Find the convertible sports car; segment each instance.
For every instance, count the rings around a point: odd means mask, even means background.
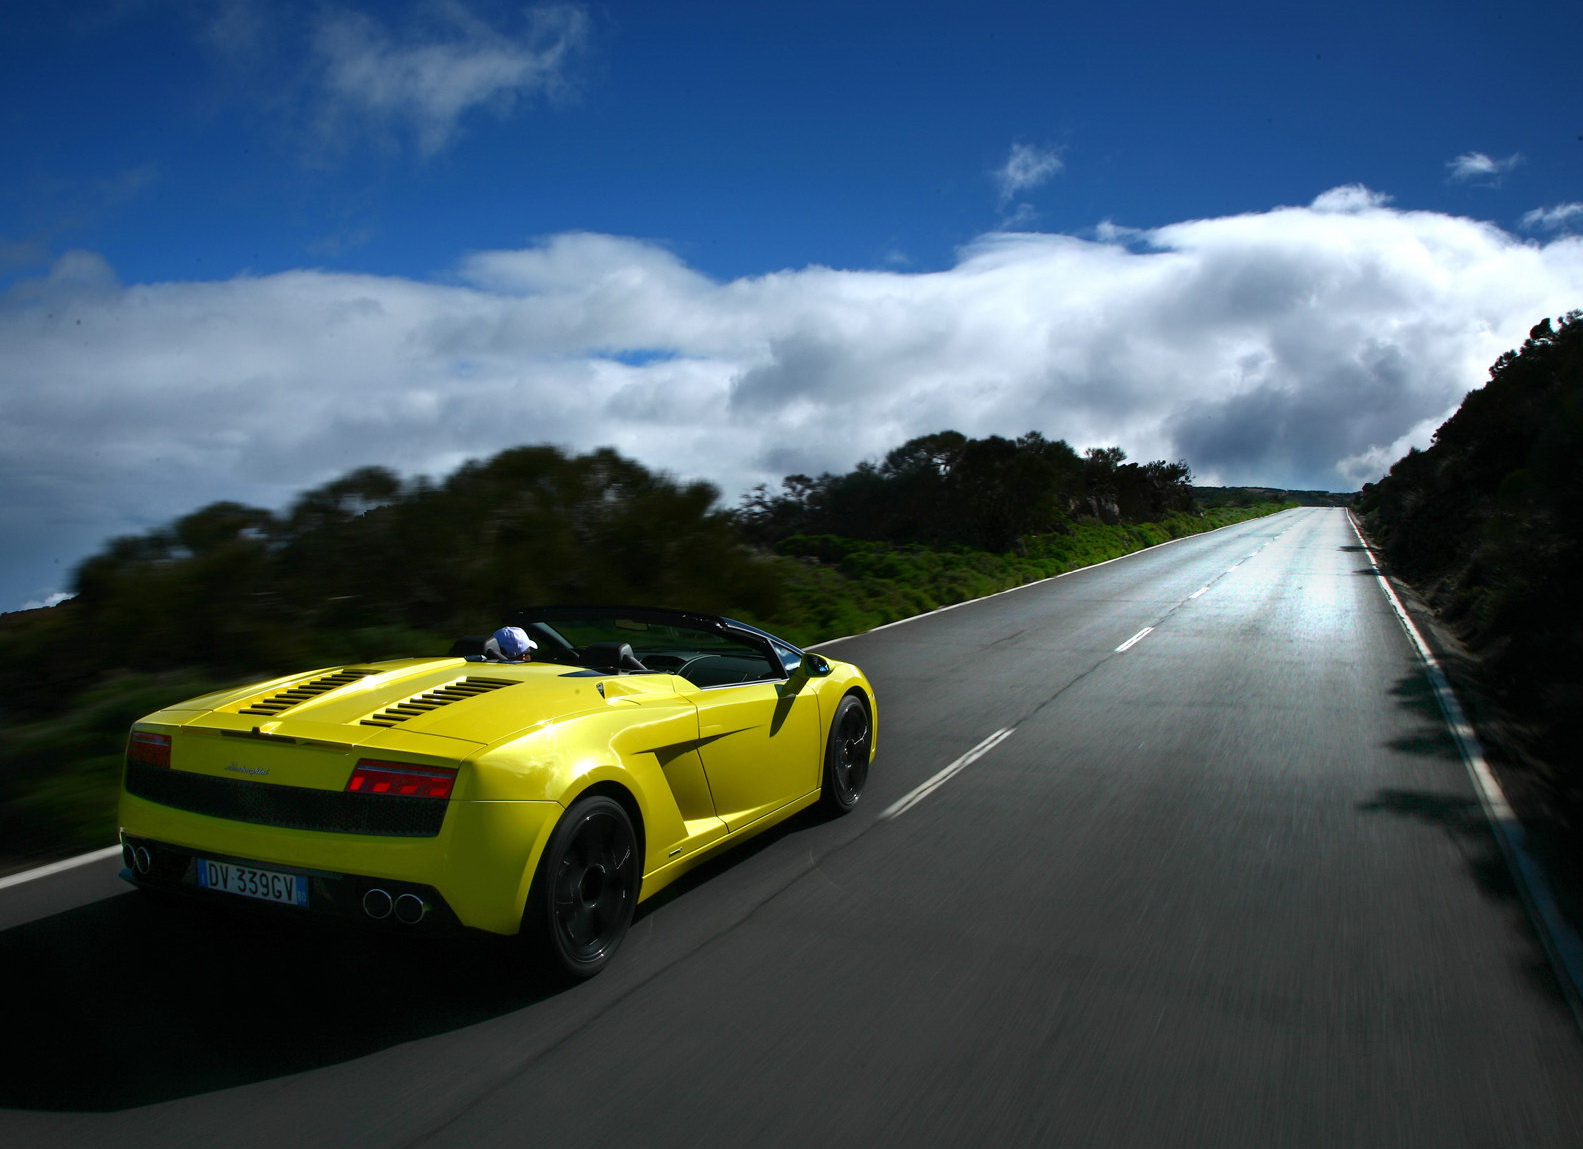
[[[874,690],[856,667],[804,651],[753,627],[711,615],[638,607],[545,607],[520,610],[506,620],[536,643],[529,662],[502,661],[494,643],[463,638],[448,656],[327,668],[194,699],[140,719],[130,732],[120,811],[125,878],[139,887],[222,902],[340,915],[394,928],[464,927],[501,934],[525,933],[551,970],[586,978],[605,966],[627,930],[635,905],[707,857],[818,803],[833,815],[850,811],[861,795],[875,748]]]

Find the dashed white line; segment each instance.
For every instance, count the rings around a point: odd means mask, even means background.
[[[889,820],[905,812],[931,793],[957,773],[966,768],[1011,734],[1014,728],[1003,728],[988,737],[936,774],[880,813],[880,820]]]
[[[877,626],[861,632],[829,639],[810,645],[807,650],[816,650],[882,630],[927,618],[938,613],[981,602],[1094,570],[1100,567],[1125,561],[1153,550],[1195,538],[1205,538],[1212,534],[1247,524],[1243,522],[1228,524],[1200,534],[1181,536],[1123,555],[1042,579],[1012,587],[977,598],[955,603]]]
[[[1189,600],[1195,599],[1206,593],[1210,589],[1207,585],[1200,588],[1189,596]]]
[[[1145,627],[1116,648],[1115,652],[1120,653],[1126,651],[1136,644],[1155,629],[1152,627]]]

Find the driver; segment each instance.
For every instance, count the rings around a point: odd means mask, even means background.
[[[497,630],[484,644],[484,656],[492,661],[513,662],[531,662],[532,652],[539,645],[521,628],[513,626],[505,626]]]

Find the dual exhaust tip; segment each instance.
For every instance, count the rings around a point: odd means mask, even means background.
[[[389,892],[379,888],[372,888],[365,893],[362,900],[362,907],[367,916],[376,920],[383,920],[392,917],[404,925],[415,925],[423,921],[430,909],[429,904],[416,894],[404,893],[393,897]]]
[[[152,855],[146,846],[123,843],[123,859],[127,867],[140,877],[147,877],[152,870],[153,862]]]

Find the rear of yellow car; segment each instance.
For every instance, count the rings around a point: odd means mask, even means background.
[[[334,668],[196,699],[146,717],[130,733],[120,815],[127,879],[142,887],[222,902],[268,903],[289,914],[328,914],[403,931],[470,928],[500,934],[530,933],[564,973],[588,977],[609,961],[638,903],[702,859],[822,799],[834,814],[852,808],[873,751],[872,692],[856,668],[807,655],[807,665],[775,678],[780,663],[765,656],[766,682],[699,683],[673,672],[608,670],[565,663],[493,663],[444,658]]]
[[[531,711],[562,714],[580,687],[534,681],[554,678],[538,668],[487,671],[448,660],[335,671],[230,696],[216,696],[150,715],[131,731],[120,814],[128,876],[138,884],[199,895],[234,896],[406,927],[463,926],[506,934],[517,931],[535,853],[564,809],[550,795],[549,779],[533,777],[531,757],[509,772],[477,765],[493,734],[533,727]],[[464,731],[446,724],[444,708],[488,695],[499,700],[492,715],[470,704]]]

